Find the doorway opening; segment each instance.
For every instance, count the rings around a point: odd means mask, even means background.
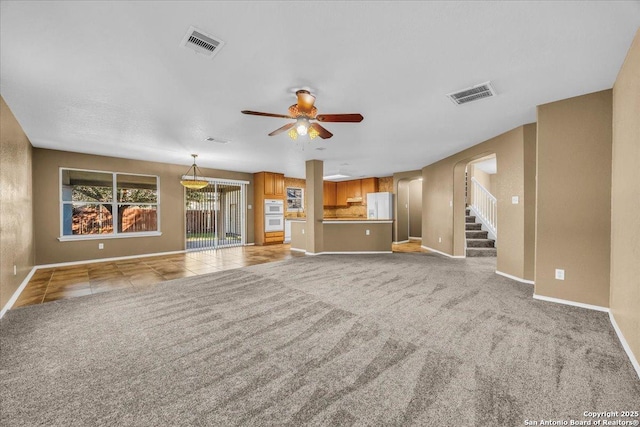
[[[237,181],[208,179],[209,185],[201,189],[196,190],[190,189],[185,189],[186,216],[185,221],[186,226],[185,235],[187,250],[194,250],[213,249],[237,246],[243,246],[246,241],[246,188],[248,183],[244,181]]]
[[[465,170],[465,255],[476,257],[495,257],[497,253],[497,200],[496,196],[497,180],[497,163],[495,153],[491,155],[474,160],[467,164]]]

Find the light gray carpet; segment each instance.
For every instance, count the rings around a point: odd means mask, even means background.
[[[583,419],[583,411],[639,410],[640,383],[604,313],[533,300],[532,287],[495,275],[495,259],[453,260],[426,254],[395,254],[391,255],[306,257],[173,281],[144,292],[117,291],[9,311],[0,323],[0,370],[1,424],[9,426],[168,425],[271,425],[522,426],[526,419],[539,420]]]

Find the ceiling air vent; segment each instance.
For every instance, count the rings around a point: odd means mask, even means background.
[[[446,95],[455,103],[459,105],[480,99],[489,97],[496,96],[496,94],[490,82],[486,82],[481,84],[465,89],[452,93]]]
[[[224,41],[203,31],[193,26],[191,26],[182,41],[181,46],[192,49],[197,53],[210,58],[216,55],[220,49],[224,46]]]

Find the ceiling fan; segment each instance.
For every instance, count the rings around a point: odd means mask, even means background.
[[[267,113],[245,110],[242,111],[243,114],[280,118],[295,119],[296,121],[283,126],[270,133],[269,136],[273,136],[288,131],[288,135],[295,140],[299,136],[309,135],[310,139],[320,136],[323,140],[330,138],[334,135],[317,122],[313,122],[310,120],[316,120],[320,122],[361,122],[364,117],[360,114],[325,114],[317,115],[317,108],[314,106],[315,98],[308,90],[301,89],[296,91],[297,103],[290,106],[288,115]]]

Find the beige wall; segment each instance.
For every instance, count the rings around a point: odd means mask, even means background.
[[[488,188],[491,193],[492,194],[496,194],[497,188],[497,184],[496,186],[497,180],[497,174],[492,174],[489,176],[490,186],[489,188]],[[535,157],[535,151],[534,153],[534,159]]]
[[[536,154],[537,132],[537,126],[532,125],[524,127],[524,229],[524,279],[533,281],[535,276],[535,235],[536,231],[535,226],[536,194]],[[492,184],[495,185],[493,181],[497,181],[497,179],[492,179]],[[497,174],[490,176],[494,178]]]
[[[611,312],[635,356],[636,360],[640,361],[640,224],[638,217],[640,213],[640,179],[638,175],[640,162],[640,29],[637,33],[613,88],[613,133],[611,219],[611,264],[610,287],[610,306]]]
[[[392,223],[350,223],[328,223],[324,224],[324,245],[323,252],[372,252],[391,251],[392,235]],[[366,230],[369,230],[370,234],[366,236]]]
[[[323,201],[323,161],[319,160],[308,160],[305,165],[306,175],[307,204],[308,208],[306,218],[306,224],[305,228],[306,232],[306,251],[312,253],[318,253],[323,251],[323,225],[322,220],[324,216]]]
[[[394,173],[393,178],[394,198],[393,196],[394,211],[393,241],[399,242],[408,240],[409,236],[409,210],[408,206],[409,196],[409,182],[413,180],[421,178],[422,174],[421,170],[407,171]]]
[[[98,156],[45,149],[33,149],[34,209],[34,221],[36,249],[36,264],[47,264],[185,250],[185,218],[184,190],[178,180],[186,172],[188,166],[125,159],[113,157]],[[123,238],[59,242],[58,238],[60,234],[59,183],[59,167],[64,167],[157,175],[160,179],[160,208],[161,236]],[[216,170],[201,168],[203,174],[210,177],[253,181],[252,174]],[[247,210],[247,243],[253,242],[253,210]],[[249,184],[248,188],[247,201],[253,201],[253,185]],[[98,250],[98,243],[104,243],[104,250]]]
[[[409,237],[413,237],[420,238],[422,234],[422,181],[419,179],[409,181]]]
[[[538,106],[537,153],[536,261],[535,272],[535,294],[600,306],[609,307],[611,217],[612,90],[607,90]],[[565,280],[561,281],[554,278],[556,268],[565,269]]]
[[[451,255],[464,256],[464,224],[465,218],[464,181],[465,169],[470,162],[494,153],[497,161],[496,197],[498,201],[497,216],[498,231],[497,270],[521,278],[525,279],[525,232],[524,205],[536,202],[525,198],[525,182],[524,175],[525,153],[525,139],[530,138],[536,124],[528,124],[517,128],[428,166],[422,169],[423,181],[423,227],[422,239],[423,245]],[[515,205],[511,203],[512,196],[518,196],[520,203]]]
[[[29,273],[35,262],[34,235],[33,231],[32,178],[32,147],[24,132],[2,97],[0,97],[0,309],[3,308]],[[14,265],[18,273],[14,276]]]

